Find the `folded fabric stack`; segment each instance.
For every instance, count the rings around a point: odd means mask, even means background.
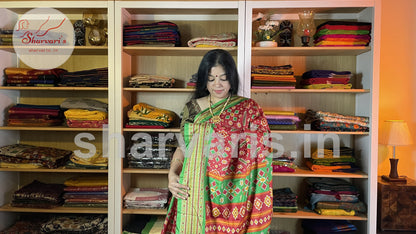
[[[139,215],[135,215],[123,228],[123,234],[158,234],[162,233],[163,225],[164,225],[165,217],[163,216]]]
[[[291,157],[285,156],[279,156],[281,157],[273,158],[272,164],[273,172],[295,172],[297,166],[294,162],[295,159]]]
[[[264,111],[264,113],[268,123],[271,130],[295,130],[297,129],[297,125],[300,121],[300,119],[296,114],[296,113],[289,111]]]
[[[273,190],[273,211],[276,212],[290,212],[292,213],[297,212],[298,208],[297,203],[297,196],[294,192],[293,194],[292,190],[288,187],[284,188],[276,189]]]
[[[63,117],[62,112],[59,105],[41,105],[21,104],[17,104],[8,109],[8,121],[7,126],[24,126],[28,127],[29,126],[41,127],[54,126],[61,125],[63,121]]]
[[[193,74],[190,80],[188,80],[190,81],[186,83],[186,88],[194,88],[196,87],[197,79],[197,74],[195,74],[197,73]]]
[[[370,43],[371,39],[371,30],[372,26],[371,23],[361,22],[337,21],[329,21],[317,26],[316,32],[314,36],[314,40],[315,46],[366,46]]]
[[[46,215],[44,215],[36,213],[35,215],[29,215],[21,213],[17,221],[7,228],[1,231],[0,230],[0,234],[41,234],[41,228],[42,224],[46,222],[50,218]]]
[[[188,46],[191,47],[233,47],[237,46],[237,35],[233,33],[228,32],[226,33],[222,33],[203,37],[199,37],[193,38],[187,42]]]
[[[161,169],[165,169],[169,168],[171,159],[175,150],[177,144],[175,139],[169,139],[165,140],[164,144],[159,144],[159,136],[154,134],[151,136],[152,142],[146,142],[146,139],[144,137],[140,137],[132,142],[132,144],[129,149],[127,156],[128,167],[133,168],[146,168]]]
[[[70,178],[64,182],[65,187],[63,197],[65,200],[63,206],[72,207],[107,207],[108,199],[108,180],[107,175],[97,175],[93,176],[79,176]]]
[[[306,166],[313,171],[320,172],[355,172],[359,170],[355,163],[356,163],[356,158],[355,160],[353,149],[348,147],[340,147],[336,153],[337,156],[334,155],[334,149],[323,149],[321,154],[320,150],[315,150],[312,154],[310,159],[306,161]]]
[[[175,83],[175,79],[170,77],[155,75],[143,74],[140,74],[129,77],[129,85],[130,87],[139,88],[171,88],[173,87]]]
[[[99,215],[89,214],[83,215],[77,214],[79,215],[54,215],[41,225],[41,233],[51,233],[84,234],[89,234],[98,233],[103,234],[108,233],[108,219],[106,215]]]
[[[66,72],[61,74],[61,80],[58,84],[58,86],[62,86],[81,87],[108,87],[108,69],[107,67],[105,68],[101,68],[71,72]]]
[[[97,151],[96,154],[89,158],[79,157],[74,154],[71,155],[69,159],[65,165],[65,168],[78,169],[107,169],[108,167],[108,159],[107,157],[103,157],[102,153]]]
[[[107,111],[108,107],[108,104],[97,100],[92,99],[72,98],[68,98],[61,103],[60,107],[65,110],[64,114],[66,119],[66,123],[68,127],[77,128],[102,128],[104,124],[108,124],[108,115]]]
[[[126,124],[126,128],[168,128],[173,126],[178,119],[177,114],[172,111],[158,108],[145,103],[139,103],[134,105],[132,109],[128,111],[127,115],[129,119],[128,123]]]
[[[16,207],[35,208],[53,208],[62,205],[63,200],[62,195],[64,191],[64,184],[49,184],[34,180],[34,181],[22,187],[18,190],[13,193],[13,199],[10,205]]]
[[[258,88],[258,89],[262,88],[273,89],[294,89],[296,85],[296,80],[294,76],[294,72],[291,65],[273,66],[258,65],[256,66],[252,66],[251,70],[252,88],[254,89]]]
[[[343,71],[339,72],[330,70],[311,70],[306,72],[302,74],[302,79],[300,82],[300,87],[307,89],[351,89],[352,85],[350,81],[352,73],[348,71]]]
[[[304,234],[323,234],[323,233],[327,234],[348,233],[348,234],[357,233],[357,228],[353,224],[346,220],[330,220],[308,219],[304,219],[301,224],[303,229],[304,229]]]
[[[139,46],[167,46],[165,47],[174,46],[180,46],[180,35],[177,24],[167,21],[158,22],[146,24],[128,25],[124,25],[123,34],[123,45],[126,46],[138,45]]]
[[[165,208],[168,200],[168,188],[130,188],[129,192],[124,196],[124,207],[128,209],[138,209],[143,208],[160,209]]]
[[[365,204],[359,200],[359,193],[356,187],[347,181],[339,178],[315,178],[306,178],[305,181],[309,188],[307,195],[309,198],[309,208],[322,215],[349,216],[357,215],[360,213],[365,213],[366,209]]]
[[[46,87],[52,86],[56,86],[60,81],[60,75],[66,72],[66,70],[58,68],[45,70],[39,70],[27,68],[20,68],[10,67],[4,69],[5,82],[4,83],[5,86],[48,86]]]
[[[361,132],[368,132],[370,124],[369,121],[369,117],[344,115],[336,113],[327,112],[319,111],[314,111],[309,109],[305,114],[305,123],[311,124],[312,129],[322,131],[337,131],[354,132],[358,131]]]
[[[6,46],[7,45],[12,45],[13,43],[13,30],[9,29],[11,30],[4,29],[0,29],[0,45]]]
[[[10,168],[38,168],[42,167],[51,168],[57,168],[64,165],[67,160],[72,153],[72,151],[53,148],[51,147],[45,147],[35,146],[23,144],[13,144],[0,147],[0,166]]]

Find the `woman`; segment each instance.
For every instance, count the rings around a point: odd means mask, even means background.
[[[196,234],[201,233],[267,233],[271,222],[272,214],[272,181],[271,159],[268,155],[270,149],[267,145],[269,138],[269,127],[261,109],[253,100],[237,96],[239,80],[235,63],[231,55],[226,50],[216,49],[208,52],[203,58],[199,68],[195,94],[192,100],[188,102],[184,108],[181,129],[184,138],[185,146],[177,149],[174,154],[169,173],[169,189],[173,195],[162,233]]]

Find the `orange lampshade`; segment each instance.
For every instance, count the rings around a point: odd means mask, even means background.
[[[403,120],[386,120],[383,126],[382,127],[380,143],[382,144],[394,146],[399,146],[410,145],[413,143],[412,139],[407,123]]]

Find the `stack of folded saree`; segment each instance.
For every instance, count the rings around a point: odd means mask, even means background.
[[[0,167],[17,168],[38,168],[42,167],[51,168],[57,168],[64,165],[68,158],[72,153],[72,151],[60,149],[49,147],[45,147],[35,146],[23,144],[13,144],[0,147]]]
[[[107,169],[108,167],[108,159],[107,157],[103,157],[102,153],[97,151],[96,154],[91,157],[87,158],[77,156],[76,154],[72,154],[69,159],[65,164],[65,168],[78,169]]]
[[[252,88],[254,89],[258,88],[279,89],[294,89],[296,85],[296,80],[294,76],[294,72],[291,65],[273,66],[259,65],[255,65],[257,66],[252,66],[251,70]]]
[[[334,156],[334,149],[331,148],[322,150],[322,154],[319,150],[315,150],[312,154],[310,159],[306,161],[306,166],[313,171],[320,172],[355,172],[359,170],[355,163],[356,163],[356,158],[355,160],[353,149],[348,147],[341,147],[336,151],[338,151]]]
[[[314,36],[314,40],[315,46],[366,46],[370,43],[371,39],[371,30],[372,26],[371,23],[361,22],[337,21],[328,21],[318,26],[316,32]]]
[[[284,155],[276,158],[273,158],[272,164],[273,172],[295,172],[297,166],[294,162],[295,159],[291,157],[285,156]]]
[[[197,79],[197,74],[195,74],[197,73],[193,74],[191,78],[186,84],[186,88],[194,88],[196,87]]]
[[[156,75],[143,74],[140,74],[129,77],[129,87],[140,88],[171,88],[174,86],[175,80],[174,78],[164,76]]]
[[[58,68],[45,70],[41,70],[26,68],[20,68],[10,67],[4,69],[5,82],[4,83],[5,86],[48,86],[46,87],[52,86],[56,86],[60,81],[60,75],[66,72],[66,70]]]
[[[146,137],[140,137],[134,140],[129,148],[129,152],[127,155],[127,162],[129,168],[142,168],[165,169],[169,168],[171,160],[177,144],[176,139],[162,139],[166,142],[160,144],[158,135],[152,133],[151,138],[152,142],[146,142]]]
[[[177,24],[167,21],[158,22],[146,24],[124,25],[123,34],[123,45],[126,46],[138,45],[139,46],[180,46],[180,35]]]
[[[62,112],[59,105],[41,105],[21,104],[17,104],[8,109],[8,126],[34,126],[39,127],[56,126],[62,124],[63,120]]]
[[[126,128],[167,128],[171,127],[176,124],[178,118],[177,114],[172,111],[158,108],[148,104],[144,103],[139,103],[134,105],[132,109],[128,111],[127,115],[129,119],[128,123],[126,124]]]
[[[41,225],[40,233],[71,234],[93,234],[98,233],[103,234],[108,233],[108,219],[106,215],[92,214],[85,214],[69,215],[63,214],[65,215],[55,215],[51,216],[48,220]]]
[[[298,208],[297,203],[297,196],[294,192],[293,194],[292,190],[288,187],[284,188],[276,189],[273,190],[273,211],[276,212],[289,212],[294,213],[292,212],[297,212]]]
[[[108,87],[108,68],[106,67],[104,68],[98,68],[94,69],[77,71],[73,72],[67,72],[60,74],[61,80],[58,84],[58,86],[83,87]]]
[[[350,221],[346,220],[332,220],[322,219],[324,220],[316,219],[303,219],[301,225],[304,231],[304,234],[323,234],[321,233],[330,234],[345,233],[350,234],[357,233],[357,229],[355,225],[353,225]]]
[[[51,208],[56,207],[62,205],[63,200],[62,197],[64,186],[63,184],[49,184],[34,180],[34,181],[22,187],[18,190],[13,193],[13,199],[10,205],[16,207],[37,208]]]
[[[236,34],[232,33],[221,33],[219,34],[212,35],[201,37],[199,37],[193,38],[187,42],[188,46],[191,47],[233,47],[237,46],[237,38]]]
[[[0,29],[0,45],[7,46],[5,45],[9,45],[9,46],[13,44],[13,30],[11,29]]]
[[[370,124],[369,121],[369,117],[344,115],[336,113],[327,112],[319,111],[314,111],[310,109],[305,113],[305,123],[311,124],[312,129],[322,131],[336,131],[355,132],[360,131],[364,132],[368,132]]]
[[[91,176],[79,176],[70,178],[64,182],[65,187],[63,197],[65,200],[63,206],[72,207],[107,207],[108,199],[108,180],[107,175],[97,175]]]
[[[365,213],[366,209],[365,204],[359,200],[359,193],[356,187],[349,182],[345,180],[338,178],[314,178],[306,178],[305,181],[309,187],[307,195],[309,199],[309,208],[322,215],[336,215],[352,216],[357,215],[360,213]]]
[[[264,113],[268,123],[271,130],[296,130],[297,128],[298,123],[300,122],[300,118],[296,115],[296,113],[289,111],[264,111]]]
[[[308,89],[351,89],[352,85],[350,81],[351,77],[351,72],[347,71],[343,71],[339,72],[330,70],[311,70],[303,73],[302,78],[299,85],[303,88]]]
[[[67,109],[64,113],[66,119],[66,123],[68,127],[79,128],[102,128],[104,124],[108,124],[108,115],[107,111],[108,107],[108,104],[97,100],[91,99],[72,98],[68,98],[62,102],[60,106],[63,109]]]
[[[128,209],[138,209],[143,208],[160,209],[165,208],[168,200],[168,194],[169,190],[166,188],[131,188],[128,192],[124,197],[124,207]]]

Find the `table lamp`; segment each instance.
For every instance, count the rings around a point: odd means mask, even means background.
[[[393,156],[389,159],[391,168],[390,167],[390,172],[389,176],[383,175],[382,179],[389,182],[404,183],[408,182],[405,176],[399,176],[397,170],[398,160],[400,159],[396,158],[395,146],[401,146],[410,145],[413,143],[408,126],[406,122],[402,120],[386,120],[382,129],[380,143],[382,144],[389,145],[393,147]]]

